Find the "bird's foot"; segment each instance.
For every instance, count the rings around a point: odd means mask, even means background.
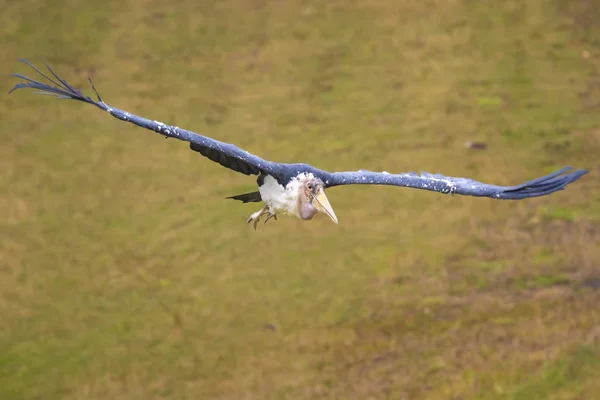
[[[267,221],[272,214],[268,211],[268,207],[266,206],[265,206],[258,211],[250,215],[250,216],[247,221],[247,223],[251,223],[252,221],[254,229],[256,230],[258,222],[260,221],[261,216],[265,214],[269,214],[269,216],[267,219]]]

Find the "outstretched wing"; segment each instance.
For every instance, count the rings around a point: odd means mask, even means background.
[[[52,95],[62,99],[71,99],[91,104],[107,112],[116,118],[153,131],[165,136],[189,142],[191,149],[198,152],[209,159],[237,172],[249,175],[259,175],[262,171],[273,176],[278,176],[278,168],[279,164],[264,160],[241,149],[234,145],[218,141],[175,126],[171,126],[155,120],[150,120],[110,106],[103,101],[90,79],[90,83],[99,101],[95,101],[86,96],[55,74],[49,66],[44,62],[51,76],[45,74],[28,61],[21,59],[19,61],[25,63],[50,82],[50,85],[29,78],[20,74],[12,75],[27,82],[17,84],[9,93],[19,89],[26,88],[36,89],[38,94]]]
[[[282,164],[264,160],[241,149],[234,145],[222,142],[173,126],[154,120],[150,120],[110,106],[103,101],[90,79],[92,88],[96,94],[98,102],[84,95],[55,74],[48,65],[44,63],[52,77],[45,74],[26,60],[19,60],[32,68],[52,84],[47,84],[34,80],[20,74],[12,74],[27,82],[17,84],[9,93],[22,88],[38,89],[40,94],[54,95],[59,98],[75,100],[91,104],[107,112],[116,118],[153,131],[165,136],[189,142],[190,148],[225,167],[247,175],[258,175],[263,172],[282,180],[294,169],[294,165]],[[331,173],[304,166],[315,173],[325,182],[326,187],[353,184],[374,184],[399,186],[434,191],[442,193],[489,197],[499,199],[520,199],[547,195],[562,189],[568,184],[575,181],[588,171],[579,170],[563,175],[569,168],[564,168],[550,175],[533,180],[517,186],[505,187],[486,184],[469,179],[449,177],[437,174],[420,173],[389,174],[385,172],[379,173],[368,171],[344,172]]]
[[[516,186],[499,186],[488,184],[465,178],[449,177],[438,174],[432,174],[421,172],[420,174],[414,173],[391,174],[386,172],[374,172],[362,170],[354,172],[347,172],[325,173],[322,179],[328,187],[357,184],[389,185],[433,191],[445,194],[453,194],[511,200],[515,200],[548,195],[562,189],[567,185],[577,180],[588,171],[584,170],[577,170],[567,173],[571,168],[565,167],[549,175],[532,180]]]

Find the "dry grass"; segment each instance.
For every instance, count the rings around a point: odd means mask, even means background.
[[[591,173],[567,190],[548,197],[519,202],[503,202],[381,187],[335,188],[328,194],[340,220],[339,227],[322,218],[307,223],[284,218],[253,231],[244,221],[255,209],[222,198],[254,187],[253,179],[229,172],[189,151],[186,146],[119,122],[90,107],[20,92],[0,101],[0,233],[0,399],[326,399],[592,399],[599,390],[600,185],[600,49],[599,10],[595,2],[545,0],[492,2],[472,1],[239,1],[165,3],[152,0],[81,2],[76,0],[1,2],[3,29],[0,33],[0,73],[26,72],[14,59],[42,55],[74,85],[84,87],[90,74],[108,104],[237,144],[268,159],[290,162],[301,160],[326,169],[421,170],[503,184],[519,182],[567,164],[589,169]],[[475,151],[463,147],[466,140],[484,141],[488,149]]]

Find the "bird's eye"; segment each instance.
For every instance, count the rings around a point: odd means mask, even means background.
[[[308,189],[312,190],[313,189],[313,185],[310,183],[309,182],[307,186],[308,188]]]

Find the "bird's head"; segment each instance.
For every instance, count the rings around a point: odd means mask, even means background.
[[[300,178],[299,194],[298,199],[298,208],[300,219],[309,220],[318,212],[325,214],[334,222],[337,224],[338,222],[337,218],[324,192],[325,184],[318,178],[310,175]]]

